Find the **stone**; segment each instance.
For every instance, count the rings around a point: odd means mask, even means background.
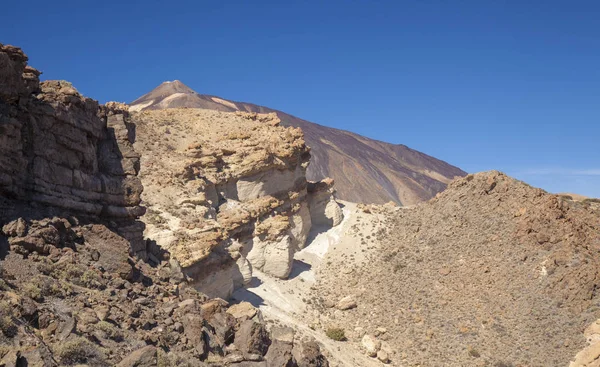
[[[293,344],[278,340],[274,340],[271,344],[266,355],[265,354],[265,359],[267,362],[267,367],[292,367],[294,362],[293,363],[292,349],[292,345]]]
[[[45,346],[39,346],[32,349],[26,349],[21,352],[20,358],[16,366],[18,367],[22,365],[29,366],[49,367],[53,367],[58,366],[53,359],[51,351]]]
[[[295,251],[292,245],[290,236],[286,235],[274,240],[265,240],[255,237],[252,248],[248,254],[247,258],[254,268],[261,270],[272,276],[284,279],[287,278],[291,270],[293,262],[293,256]]]
[[[353,295],[349,295],[339,300],[337,304],[336,303],[336,308],[340,310],[347,310],[352,309],[357,307],[357,303],[354,296]]]
[[[271,330],[271,339],[275,341],[276,340],[285,343],[292,344],[294,340],[295,332],[292,328],[284,326],[276,326],[278,327],[273,327]]]
[[[329,363],[325,357],[321,352],[319,345],[313,341],[307,342],[300,342],[294,343],[292,353],[295,361],[298,367],[329,367]]]
[[[68,317],[67,319],[59,323],[58,330],[57,328],[56,334],[57,338],[59,341],[63,341],[67,339],[75,330],[77,325],[77,320],[73,317]]]
[[[135,351],[130,354],[117,364],[117,367],[153,367],[158,365],[157,356],[157,351],[156,347],[152,346],[146,346],[146,347],[139,349]]]
[[[237,304],[235,304],[229,307],[226,312],[232,315],[234,318],[239,319],[244,318],[248,319],[252,319],[259,311],[249,302],[244,301]]]
[[[376,354],[377,359],[386,364],[390,363],[390,361],[389,356],[387,352],[383,350],[379,350]]]
[[[263,356],[266,354],[271,343],[268,333],[263,325],[251,320],[245,320],[240,326],[239,330],[237,330],[235,334],[234,343],[238,350],[244,354],[259,354]]]
[[[113,273],[119,274],[122,279],[130,279],[133,275],[133,269],[129,259],[129,243],[122,237],[110,230],[105,225],[94,225],[82,229],[82,233],[86,240],[86,244],[92,249],[98,251],[100,255],[97,264],[107,271]]]
[[[374,336],[369,334],[365,334],[367,335],[364,335],[361,341],[362,346],[365,348],[367,355],[371,357],[375,357],[377,356],[377,352],[380,350],[381,346],[381,341],[380,341]]]

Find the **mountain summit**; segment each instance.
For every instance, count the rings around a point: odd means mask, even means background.
[[[467,175],[461,169],[403,145],[391,144],[375,140],[347,131],[328,127],[313,123],[274,109],[249,103],[231,101],[215,96],[199,94],[178,80],[163,83],[153,90],[137,99],[130,104],[132,112],[148,109],[187,108],[200,108],[228,112],[241,111],[265,113],[276,112],[284,126],[300,127],[304,131],[306,143],[311,149],[312,160],[307,173],[308,180],[318,180],[328,177],[334,178],[338,198],[352,202],[380,204],[391,201],[404,205],[410,205],[429,199],[443,190],[454,177]]]

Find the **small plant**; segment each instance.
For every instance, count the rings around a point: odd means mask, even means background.
[[[102,332],[106,337],[110,339],[118,342],[123,340],[124,336],[122,331],[114,325],[108,322],[104,321],[99,321],[94,327],[98,330]]]
[[[56,352],[61,362],[66,365],[73,365],[86,363],[93,364],[89,362],[102,361],[103,357],[102,353],[98,347],[83,337],[79,337],[59,345]]]
[[[41,289],[35,284],[32,282],[28,282],[23,285],[22,290],[23,294],[28,297],[38,302],[43,301],[43,297]]]
[[[9,337],[9,338],[13,337],[18,333],[18,329],[16,325],[15,325],[11,316],[5,315],[7,316],[1,316],[0,319],[0,330],[4,336]]]
[[[337,341],[345,341],[347,340],[344,329],[340,328],[328,328],[326,331],[326,335],[331,339]]]
[[[101,288],[102,286],[102,279],[100,275],[96,272],[92,270],[86,270],[82,275],[80,279],[81,284],[87,288]]]

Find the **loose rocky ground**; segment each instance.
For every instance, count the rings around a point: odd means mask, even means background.
[[[328,366],[327,361],[320,353],[316,343],[296,335],[292,329],[272,327],[268,331],[263,323],[261,313],[248,303],[231,307],[221,299],[210,299],[187,285],[187,279],[176,262],[164,262],[153,268],[142,261],[136,263],[129,256],[129,243],[102,225],[94,224],[80,225],[74,217],[37,220],[18,219],[3,226],[0,240],[5,239],[0,271],[0,366],[57,366],[85,364],[91,366],[225,366]]]
[[[380,346],[371,339],[383,341],[391,351],[390,357],[394,365],[411,366],[565,366],[587,344],[582,331],[600,316],[600,299],[597,293],[600,265],[600,211],[595,203],[578,203],[531,187],[497,172],[487,172],[454,181],[448,189],[429,202],[409,209],[366,208],[380,223],[375,237],[364,234],[360,224],[353,235],[362,241],[360,252],[367,257],[366,261],[332,256],[325,257],[331,264],[323,269],[311,298],[324,299],[320,318],[329,318],[345,329],[351,340],[376,349]],[[357,305],[340,312],[338,302],[350,294]]]

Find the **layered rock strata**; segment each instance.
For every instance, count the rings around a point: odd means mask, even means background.
[[[143,219],[147,226],[146,236],[171,253],[180,263],[199,289],[210,295],[226,298],[236,289],[250,281],[253,270],[260,270],[278,278],[286,278],[290,272],[295,251],[304,247],[312,222],[330,226],[338,224],[341,219],[341,209],[332,196],[332,181],[309,185],[305,176],[310,154],[300,129],[280,127],[276,114],[230,113],[198,109],[170,109],[144,112],[133,114],[138,130],[137,150],[143,152],[141,175],[145,187],[144,204],[150,209]]]
[[[70,83],[63,81],[53,81],[39,82],[40,72],[27,65],[27,57],[19,48],[0,45],[0,197],[0,220],[14,219],[27,210],[41,217],[46,213],[57,213],[64,212],[115,223],[115,228],[132,241],[132,252],[145,252],[145,244],[142,240],[143,225],[134,220],[145,212],[140,205],[141,182],[137,177],[140,155],[132,149],[136,131],[130,121],[126,105],[115,103],[100,105],[94,100],[82,96]]]

